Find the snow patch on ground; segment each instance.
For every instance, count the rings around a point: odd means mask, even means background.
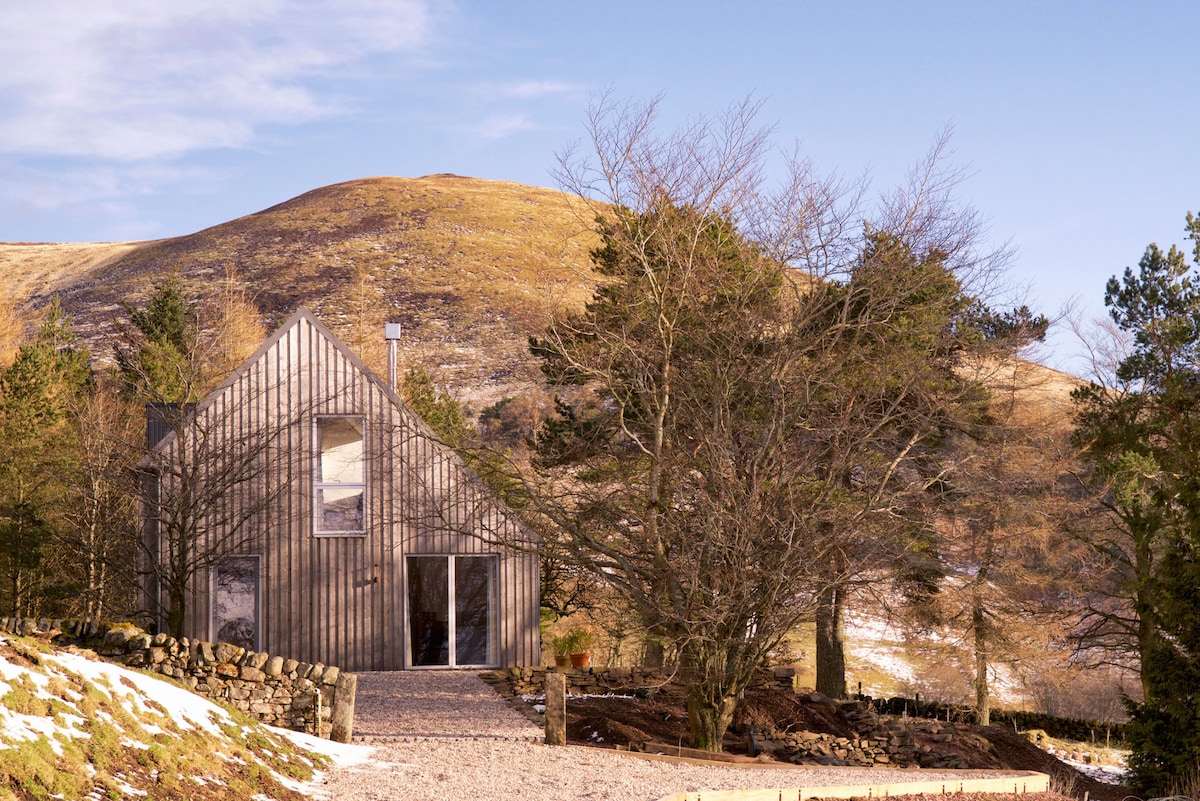
[[[1077,754],[1069,754],[1051,744],[1044,747],[1046,751],[1082,774],[1094,780],[1108,784],[1121,784],[1128,773],[1123,756],[1118,757],[1118,764],[1102,764],[1077,758]]]
[[[904,646],[905,634],[887,618],[852,613],[846,616],[845,629],[848,656],[862,663],[869,664],[899,684],[911,684],[917,681],[917,674]],[[869,695],[892,695],[891,689],[865,682],[861,691]]]
[[[921,668],[919,662],[908,653],[906,633],[888,617],[853,612],[846,614],[845,629],[847,655],[859,663],[868,665],[890,678],[890,686],[874,685],[868,680],[863,683],[863,692],[868,695],[885,696],[919,686],[921,681]],[[993,700],[1005,705],[1017,705],[1026,700],[1022,681],[1008,665],[998,663],[989,666],[989,686]],[[922,633],[922,639],[933,642],[945,642],[950,639],[943,632],[931,631]]]
[[[93,721],[117,727],[122,748],[141,751],[150,750],[149,738],[179,737],[181,732],[196,732],[212,739],[208,755],[228,763],[247,764],[235,755],[248,746],[228,739],[224,732],[237,725],[246,735],[246,743],[263,738],[249,736],[258,732],[268,733],[268,745],[255,747],[253,758],[283,786],[307,793],[312,784],[294,781],[273,770],[271,760],[292,764],[309,762],[315,751],[328,755],[335,764],[358,764],[370,759],[370,748],[332,743],[309,736],[270,727],[237,723],[229,711],[162,678],[93,659],[79,653],[33,649],[23,641],[0,636],[0,642],[13,649],[0,657],[0,697],[22,689],[0,706],[0,749],[21,749],[28,743],[42,741],[59,757],[65,754],[64,745],[72,740],[90,737]],[[137,777],[113,772],[97,778],[99,790],[116,788],[123,798],[135,798],[148,794],[136,787]],[[185,777],[197,787],[223,784],[217,773]],[[74,705],[90,695],[102,708],[91,705],[90,721]],[[124,727],[119,709],[137,721],[132,727]],[[75,765],[92,776],[99,774],[94,764]],[[154,777],[153,765],[146,776]]]
[[[140,719],[150,715],[166,719],[163,710],[170,710],[169,716],[181,729],[198,729],[214,735],[222,733],[218,724],[229,724],[233,722],[229,713],[197,695],[156,677],[122,668],[112,664],[94,661],[79,655],[61,652],[46,656],[69,671],[85,676],[95,683],[108,686],[110,697]],[[156,733],[166,733],[161,727]]]

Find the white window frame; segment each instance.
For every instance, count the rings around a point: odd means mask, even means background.
[[[362,415],[318,415],[314,417],[312,429],[313,443],[313,471],[312,494],[313,512],[312,516],[314,536],[322,538],[335,537],[366,537],[369,505],[367,486],[368,460],[366,450],[366,421]],[[318,480],[317,476],[322,475],[321,466],[321,425],[322,421],[336,419],[358,420],[362,445],[362,482],[345,482]],[[330,489],[360,489],[362,493],[362,525],[360,529],[327,530],[322,528],[322,505],[318,500],[319,492]]]

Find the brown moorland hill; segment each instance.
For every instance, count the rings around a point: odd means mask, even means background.
[[[22,300],[34,295],[46,295],[70,286],[80,277],[91,271],[106,265],[147,244],[143,242],[85,243],[54,243],[22,242],[18,243],[0,243],[0,273],[3,277],[4,288],[16,299]]]
[[[184,237],[119,245],[1,245],[0,258],[12,291],[38,305],[57,292],[93,351],[104,357],[122,301],[142,299],[156,281],[175,273],[192,293],[210,293],[233,268],[273,327],[300,305],[309,306],[374,367],[383,367],[382,322],[403,324],[402,364],[422,364],[462,400],[485,403],[513,393],[534,379],[535,369],[527,358],[526,337],[544,327],[554,307],[579,304],[590,294],[588,251],[595,240],[588,223],[573,212],[568,196],[554,190],[448,175],[415,178],[368,178],[320,188],[270,208]],[[30,258],[33,247],[42,249],[40,262]]]
[[[122,300],[141,300],[156,281],[175,273],[197,296],[213,292],[229,269],[235,270],[273,328],[301,304],[311,308],[376,369],[384,369],[383,321],[401,322],[404,334],[401,363],[422,365],[459,398],[477,409],[507,394],[518,394],[538,379],[527,351],[527,337],[543,329],[554,309],[582,305],[595,285],[587,251],[596,243],[589,219],[578,214],[567,194],[544,188],[444,174],[416,178],[374,177],[322,187],[259,212],[185,236],[148,242],[104,243],[0,243],[0,272],[8,292],[36,307],[57,292],[95,354],[106,358]],[[1066,423],[1067,395],[1075,379],[1029,362],[1011,362],[979,371],[987,383],[1023,385],[1021,406]]]

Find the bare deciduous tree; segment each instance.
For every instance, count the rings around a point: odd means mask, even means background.
[[[1064,643],[1077,595],[1061,578],[1078,570],[1079,551],[1063,532],[1063,523],[1077,512],[1069,488],[1074,465],[1063,381],[1040,366],[1013,359],[975,364],[977,382],[989,389],[986,413],[975,424],[949,433],[936,455],[941,474],[930,514],[937,519],[937,553],[944,575],[931,599],[944,625],[967,645],[972,656],[972,681],[976,712],[981,725],[988,725],[991,705],[990,677],[1003,664],[1018,678],[1025,663],[1037,660],[1038,654]]]
[[[686,685],[693,746],[718,750],[738,696],[771,647],[876,557],[878,537],[902,520],[904,497],[919,483],[904,469],[957,408],[976,399],[979,390],[954,369],[970,344],[989,340],[987,326],[1010,333],[1040,324],[1025,312],[1005,317],[974,303],[966,284],[990,276],[997,262],[978,251],[978,223],[947,205],[951,178],[940,169],[940,145],[906,191],[884,207],[884,228],[856,224],[857,187],[818,176],[809,163],[792,158],[782,187],[768,192],[764,175],[770,132],[755,125],[756,104],[744,103],[663,136],[655,130],[656,106],[616,105],[604,97],[592,109],[588,124],[594,156],[564,155],[559,180],[577,195],[583,219],[595,220],[604,244],[593,253],[601,283],[584,312],[560,317],[533,346],[551,383],[582,385],[593,401],[564,405],[539,435],[534,510],[549,518],[571,556],[629,599],[649,633],[674,645]]]
[[[77,403],[73,414],[77,431],[78,465],[68,482],[69,505],[65,516],[68,523],[57,539],[73,554],[73,571],[79,575],[79,613],[85,620],[96,621],[134,612],[137,562],[137,508],[124,480],[142,452],[138,445],[144,432],[141,417],[131,403],[104,387],[99,387]]]
[[[272,480],[271,465],[279,461],[282,435],[294,421],[273,419],[267,399],[283,391],[268,376],[234,382],[219,394],[196,404],[235,364],[233,360],[256,349],[264,332],[257,312],[231,272],[217,294],[201,305],[187,298],[177,278],[158,285],[142,309],[127,307],[131,323],[123,328],[126,341],[118,349],[118,363],[125,392],[147,407],[146,441],[136,469],[126,476],[126,490],[142,509],[140,574],[144,577],[140,605],[164,620],[173,636],[182,636],[196,582],[221,560],[242,550],[262,528],[262,518],[287,488],[287,482]]]
[[[221,395],[200,406],[166,405],[151,408],[152,426],[165,436],[139,461],[133,491],[143,509],[141,572],[148,580],[142,602],[163,619],[172,636],[183,637],[192,596],[197,590],[196,581],[223,559],[240,552],[265,530],[264,519],[290,487],[277,479],[271,465],[284,462],[285,433],[297,421],[267,417],[265,400],[273,390],[271,386],[254,387],[254,398],[238,392]]]

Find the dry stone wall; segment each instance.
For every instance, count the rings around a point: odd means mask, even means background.
[[[61,645],[73,645],[90,650],[106,660],[171,677],[197,694],[229,704],[265,724],[298,730],[346,742],[350,740],[356,679],[333,666],[306,663],[261,652],[250,651],[228,643],[215,644],[184,638],[179,640],[162,633],[152,635],[131,624],[110,625],[73,621],[0,618],[0,633],[43,637]]]
[[[747,732],[751,754],[766,753],[778,760],[799,764],[815,764],[870,767],[875,766],[914,766],[943,769],[962,769],[970,766],[955,753],[938,753],[929,743],[944,743],[971,736],[963,724],[941,724],[935,721],[879,716],[867,702],[853,700],[835,700],[814,692],[808,694],[809,702],[826,705],[837,710],[852,726],[854,734],[847,737],[804,731],[784,731],[768,724],[752,724]]]
[[[543,695],[546,673],[565,674],[568,694],[579,695],[614,693],[627,693],[640,694],[671,682],[676,678],[673,672],[659,668],[631,667],[584,668],[539,666],[506,668],[495,672],[496,683],[502,684],[501,692],[518,696]],[[762,673],[756,678],[755,686],[773,686],[789,691],[795,690],[795,670],[791,668],[777,668],[772,671]]]
[[[776,760],[795,763],[852,766],[915,766],[943,768],[964,768],[968,766],[958,755],[937,753],[930,745],[970,736],[965,726],[881,715],[866,701],[838,701],[814,692],[805,691],[810,703],[827,705],[844,717],[854,731],[853,736],[843,737],[825,733],[780,730],[769,724],[751,724],[744,731],[747,749],[752,754],[768,754]],[[523,667],[497,671],[489,677],[503,695],[534,697],[543,696],[546,674],[564,674],[568,693],[576,696],[607,693],[645,695],[674,680],[674,675],[661,669],[623,668]],[[796,693],[796,671],[788,666],[758,672],[751,685]]]

